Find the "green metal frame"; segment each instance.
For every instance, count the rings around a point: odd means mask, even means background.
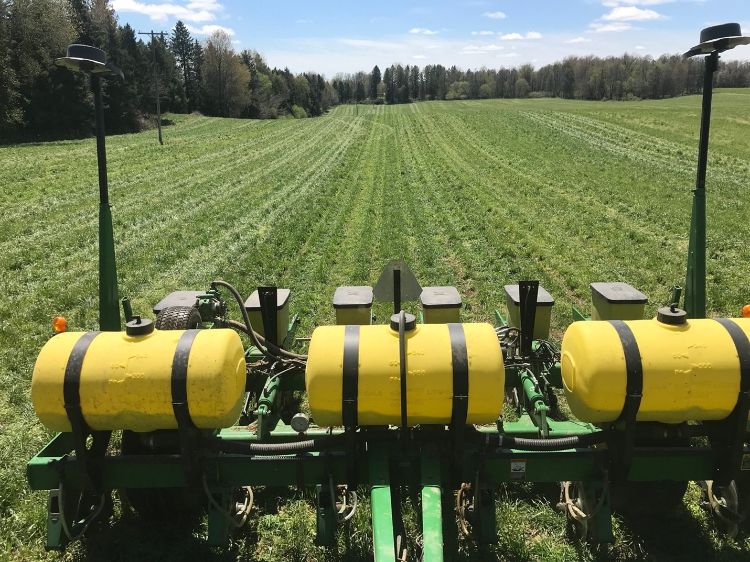
[[[373,535],[376,560],[394,560],[394,498],[389,467],[398,462],[402,473],[420,474],[422,527],[425,538],[425,560],[442,560],[444,496],[464,482],[477,482],[485,490],[490,490],[502,483],[514,480],[538,482],[578,481],[596,487],[606,486],[606,471],[611,461],[608,450],[603,448],[584,448],[555,451],[527,451],[497,446],[499,436],[533,437],[537,435],[537,426],[527,416],[516,422],[505,422],[500,429],[490,427],[468,430],[459,473],[444,470],[452,464],[450,429],[428,427],[413,429],[409,455],[404,457],[395,429],[361,429],[357,432],[358,450],[362,451],[357,463],[357,484],[369,486],[372,505]],[[200,463],[202,472],[210,477],[210,489],[219,502],[227,502],[232,489],[241,486],[288,486],[294,483],[301,487],[315,488],[326,482],[342,483],[347,481],[350,468],[348,450],[340,443],[328,451],[276,458],[272,461],[242,455],[203,453]],[[629,482],[711,480],[717,472],[716,452],[706,447],[641,447],[635,449],[627,476]],[[177,488],[191,485],[185,463],[179,454],[155,454],[151,455],[110,455],[101,460],[100,482],[103,489],[138,488]],[[27,464],[27,476],[31,489],[56,491],[63,482],[68,489],[81,489],[84,485],[83,469],[73,453],[74,439],[71,433],[59,433]],[[278,443],[294,441],[300,437],[288,426],[281,424],[265,439],[241,426],[220,431],[217,440]],[[598,429],[588,423],[550,421],[550,437],[585,435]],[[224,514],[209,511],[208,541],[213,545],[226,544],[229,532]],[[60,533],[59,522],[50,511],[47,542],[50,548],[64,547],[64,536]],[[328,545],[336,522],[323,507],[319,514],[319,538],[329,536]],[[609,513],[606,509],[598,524],[597,538],[611,537]],[[343,432],[311,427],[306,436],[335,439]],[[750,458],[750,448],[746,447],[742,453]],[[326,525],[321,532],[321,519]]]

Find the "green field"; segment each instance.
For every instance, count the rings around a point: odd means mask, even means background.
[[[322,117],[304,120],[252,121],[174,115],[161,148],[153,131],[107,139],[121,295],[130,295],[136,313],[148,314],[153,303],[172,290],[205,288],[214,277],[225,278],[246,293],[269,281],[293,289],[292,308],[303,316],[302,331],[307,335],[315,325],[334,322],[331,295],[338,284],[373,284],[386,261],[403,257],[424,285],[455,284],[464,297],[464,319],[491,320],[493,310],[503,304],[503,284],[537,277],[556,299],[552,333],[558,341],[571,318],[571,305],[588,310],[590,281],[624,280],[650,295],[649,312],[668,301],[670,286],[684,282],[691,191],[694,181],[700,97],[638,102],[583,102],[555,100],[431,102],[397,106],[341,106]],[[35,355],[50,333],[50,317],[63,313],[74,329],[94,329],[97,323],[97,202],[95,144],[90,140],[0,147],[0,460],[0,558],[23,560],[58,556],[44,553],[46,495],[27,490],[23,465],[51,436],[36,420],[28,396]],[[500,559],[572,560],[580,558],[737,559],[750,557],[750,539],[723,540],[697,504],[697,489],[691,486],[683,508],[666,519],[616,520],[617,544],[598,553],[565,538],[564,516],[554,510],[557,489],[531,485],[504,488],[498,508]],[[708,177],[708,306],[712,313],[735,316],[750,297],[747,268],[750,261],[750,90],[716,93]],[[229,552],[217,555],[202,545],[201,534],[138,526],[131,516],[116,517],[98,529],[98,537],[69,548],[66,558],[183,559],[190,556],[274,560],[322,560],[328,557],[313,547],[314,513],[309,504],[297,500],[277,508],[276,491],[259,492],[262,509]],[[349,543],[353,559],[368,559],[369,530],[366,505],[339,544]],[[467,558],[478,559],[466,543],[461,548]]]

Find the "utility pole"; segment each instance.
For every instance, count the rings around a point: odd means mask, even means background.
[[[161,125],[160,102],[160,90],[157,65],[156,51],[155,36],[158,34],[163,41],[164,36],[164,32],[155,32],[152,30],[149,32],[138,32],[139,35],[149,35],[151,38],[151,42],[153,54],[154,79],[156,94],[155,93],[156,101],[157,121],[158,139],[161,146],[163,144]]]

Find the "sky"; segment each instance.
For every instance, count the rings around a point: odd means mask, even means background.
[[[284,1],[248,0],[111,0],[120,24],[128,23],[138,31],[171,31],[179,18],[197,39],[204,40],[218,28],[230,34],[237,50],[250,49],[259,51],[271,67],[287,67],[294,72],[316,71],[330,78],[339,72],[369,71],[376,63],[382,69],[393,63],[425,65],[432,64],[455,65],[462,68],[509,67],[529,63],[537,67],[574,55],[621,55],[625,53],[656,56],[666,53],[681,53],[698,43],[701,28],[719,23],[740,22],[745,35],[750,35],[750,0],[457,0],[453,1],[393,0],[336,2],[331,0]],[[750,46],[737,47],[721,56],[726,60],[750,60]]]

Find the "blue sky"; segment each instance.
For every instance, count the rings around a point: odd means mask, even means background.
[[[231,34],[237,50],[248,48],[260,51],[271,66],[288,67],[294,72],[315,71],[330,77],[337,73],[371,69],[375,63],[382,68],[392,63],[456,65],[465,68],[512,66],[528,63],[539,66],[573,55],[619,55],[625,52],[643,55],[683,52],[698,42],[700,29],[708,25],[733,21],[741,22],[745,34],[750,34],[750,0],[468,0],[446,1],[395,0],[335,2],[330,0],[287,1],[243,0],[111,0],[121,24],[129,23],[138,30],[171,30],[178,18],[187,24],[195,36],[203,40],[215,29],[222,28]],[[749,46],[736,48],[725,55],[725,59],[750,59]]]

